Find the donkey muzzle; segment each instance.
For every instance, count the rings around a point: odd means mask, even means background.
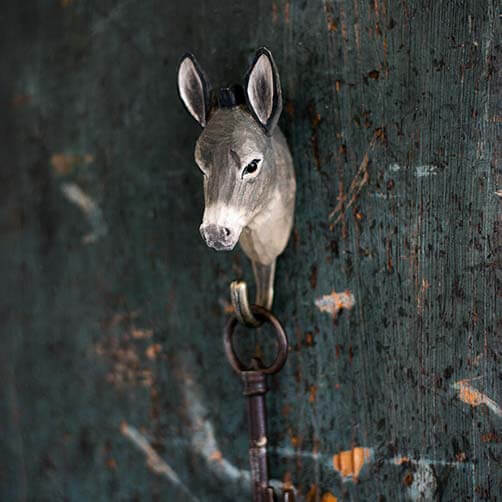
[[[234,248],[238,240],[235,234],[230,228],[212,224],[207,225],[202,225],[200,228],[200,232],[207,245],[217,250],[222,250],[229,251]]]

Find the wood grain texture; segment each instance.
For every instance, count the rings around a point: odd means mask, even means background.
[[[264,1],[42,0],[35,2],[4,2],[1,15],[2,61],[1,235],[3,272],[0,419],[0,499],[7,501],[110,501],[247,500],[247,437],[241,385],[224,360],[221,332],[228,305],[228,284],[238,276],[252,277],[243,253],[219,254],[207,249],[197,233],[203,210],[202,179],[192,159],[198,129],[176,95],[176,64],[186,49],[196,54],[212,81],[221,86],[241,78],[257,46],[271,48],[281,74],[285,109],[280,123],[292,150],[298,182],[294,237],[278,263],[274,309],[289,333],[292,349],[284,370],[273,379],[268,397],[272,477],[293,481],[305,501],[502,500],[502,376],[500,368],[500,194],[500,145],[499,15],[494,2],[391,0]],[[266,332],[248,337],[247,350],[266,339]]]

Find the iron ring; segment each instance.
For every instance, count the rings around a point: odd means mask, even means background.
[[[259,371],[265,374],[273,374],[279,371],[283,366],[287,358],[288,346],[288,341],[286,333],[279,320],[268,310],[257,305],[251,305],[251,312],[257,316],[257,318],[269,323],[274,327],[276,339],[278,343],[278,348],[276,357],[274,361],[270,366],[259,368]],[[233,369],[240,374],[240,373],[253,370],[252,368],[243,364],[236,354],[233,345],[232,341],[236,326],[239,322],[236,317],[231,317],[227,323],[224,330],[224,347],[227,358]]]

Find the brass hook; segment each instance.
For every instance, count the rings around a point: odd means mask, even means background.
[[[270,310],[273,302],[275,269],[276,262],[275,260],[267,266],[252,260],[253,271],[256,283],[256,293],[255,304],[268,310]],[[243,324],[247,326],[256,327],[261,325],[263,321],[260,320],[253,314],[251,305],[248,298],[247,285],[245,281],[233,281],[230,286],[230,295],[236,318]]]

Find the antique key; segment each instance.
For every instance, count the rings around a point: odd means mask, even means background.
[[[273,488],[269,486],[267,458],[267,444],[268,440],[266,426],[266,412],[265,395],[267,391],[266,376],[280,371],[287,358],[288,343],[286,334],[279,321],[267,310],[254,304],[251,308],[252,312],[258,319],[271,323],[275,329],[276,339],[278,343],[278,351],[274,362],[266,368],[259,358],[253,358],[249,366],[245,366],[237,356],[233,348],[232,339],[238,320],[234,318],[230,319],[225,329],[224,338],[225,351],[228,359],[233,368],[241,377],[243,381],[243,393],[246,397],[249,429],[249,453],[253,502],[272,502],[276,500]],[[283,495],[283,502],[294,502],[294,491],[286,490]]]

